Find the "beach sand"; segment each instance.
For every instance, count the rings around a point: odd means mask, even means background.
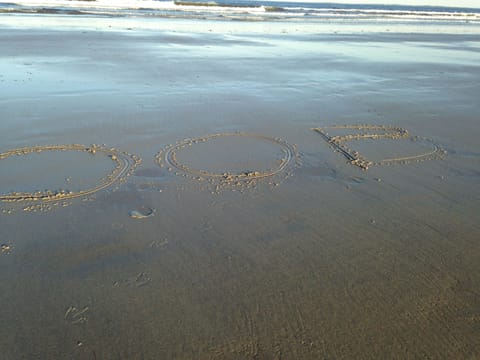
[[[17,148],[55,144],[105,144],[143,159],[131,176],[105,190],[37,211],[23,211],[23,203],[0,203],[0,243],[5,245],[0,255],[0,347],[3,359],[473,359],[480,357],[480,143],[479,139],[480,45],[475,28],[449,34],[432,26],[422,34],[392,29],[353,34],[340,26],[333,33],[284,32],[282,25],[252,24],[205,22],[203,31],[187,32],[194,23],[183,20],[160,22],[159,29],[137,28],[122,19],[106,19],[112,27],[98,28],[87,19],[70,19],[69,27],[42,26],[21,16],[25,23],[3,25],[0,40],[0,153]],[[113,167],[107,158],[80,153],[45,153],[0,159],[0,166],[2,195],[12,191],[43,191],[50,182],[53,190],[72,186],[76,191],[91,187]],[[427,144],[406,139],[353,140],[344,144],[376,161],[428,151],[431,143],[447,152],[440,158],[419,162],[371,167],[366,171],[352,165],[311,128],[348,124],[370,124],[404,128],[413,136],[430,139]],[[155,159],[159,151],[186,139],[236,132],[261,135],[284,142],[293,153],[288,164],[272,177],[257,178],[253,175],[279,166],[286,152],[280,144],[253,136],[194,143],[178,149],[176,159],[187,171],[173,167],[160,155],[161,168]],[[193,169],[222,175],[223,164],[231,174],[254,179],[201,178]],[[135,210],[147,214],[153,208],[152,216],[139,219],[128,216]],[[56,172],[51,162],[62,157],[62,171]],[[13,19],[3,15],[4,24]]]

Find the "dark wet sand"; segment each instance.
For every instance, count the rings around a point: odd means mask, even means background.
[[[480,143],[479,138],[480,42],[470,35],[388,33],[303,35],[233,33],[225,36],[217,32],[193,34],[158,31],[107,32],[93,29],[18,29],[3,27],[0,42],[0,153],[18,147],[51,144],[104,144],[141,156],[143,163],[126,183],[46,212],[24,212],[13,204],[1,204],[1,208],[15,210],[10,214],[0,213],[0,243],[10,245],[10,252],[0,253],[0,347],[3,359],[473,359],[480,357]],[[234,130],[280,138],[297,145],[301,164],[292,166],[275,179],[278,187],[266,180],[234,192],[227,186],[212,195],[212,184],[177,175],[155,164],[155,156],[162,147],[186,139]],[[405,127],[411,134],[430,138],[449,152],[445,159],[360,170],[330,148],[311,128],[338,124],[379,124]],[[204,167],[218,171],[212,143],[197,154],[193,146],[180,158],[193,168],[196,154]],[[412,154],[406,144],[391,148],[384,142],[359,144],[359,149],[373,156]],[[231,155],[236,167],[246,166],[256,145],[249,138],[247,157],[238,159],[240,144],[222,146],[221,163]],[[154,217],[131,219],[130,210],[155,208]],[[271,166],[264,144],[257,145],[261,155],[254,166]],[[101,168],[79,170],[71,161],[72,172],[100,176]],[[32,165],[32,180],[44,164]],[[0,159],[0,172],[9,171]]]

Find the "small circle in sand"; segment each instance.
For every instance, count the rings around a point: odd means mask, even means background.
[[[231,133],[219,133],[191,139],[186,139],[164,148],[156,156],[156,161],[160,167],[167,167],[171,172],[175,170],[177,175],[183,175],[192,177],[199,181],[206,180],[213,182],[217,181],[223,184],[237,184],[241,182],[249,182],[274,176],[284,171],[297,156],[296,148],[281,139],[257,134],[235,132]]]
[[[115,183],[124,181],[134,170],[141,160],[134,155],[122,152],[114,148],[108,148],[97,145],[86,146],[77,144],[68,144],[66,145],[51,145],[28,147],[10,150],[0,154],[0,160],[15,156],[24,156],[35,153],[73,151],[84,152],[88,153],[94,156],[103,155],[110,159],[114,164],[113,170],[100,179],[95,185],[86,189],[81,189],[72,191],[67,189],[54,190],[24,191],[15,191],[0,194],[0,201],[7,202],[29,202],[34,204],[23,208],[24,211],[48,210],[52,206],[43,203],[61,203],[62,207],[69,203],[66,200],[87,196],[109,187]],[[70,184],[70,176],[66,182]]]

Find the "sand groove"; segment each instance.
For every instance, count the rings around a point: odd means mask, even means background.
[[[442,157],[446,152],[429,139],[416,136],[410,136],[407,130],[399,127],[387,126],[381,125],[355,124],[353,125],[338,125],[314,128],[312,130],[320,134],[325,141],[336,151],[341,153],[348,161],[348,162],[365,170],[373,166],[378,166],[398,164],[405,164],[433,159]],[[393,140],[408,139],[415,141],[422,141],[431,145],[431,149],[427,152],[411,156],[387,158],[377,161],[372,161],[360,153],[349,148],[344,144],[348,141],[357,140],[363,140],[366,139],[389,139]],[[351,129],[363,131],[361,133],[344,135],[332,136],[327,133],[326,129]],[[378,131],[378,133],[370,133],[365,131]]]

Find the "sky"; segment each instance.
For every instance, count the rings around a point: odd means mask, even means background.
[[[298,2],[333,3],[360,4],[365,4],[406,5],[429,6],[463,7],[468,7],[478,9],[480,9],[480,0],[276,0],[279,1]],[[44,3],[55,2],[55,0],[19,0],[13,1],[12,2],[24,4],[29,3],[33,4],[38,3]],[[104,3],[117,4],[134,3],[139,0],[103,0],[100,2]],[[64,2],[68,0],[60,0],[60,2]],[[259,1],[263,0],[256,0]]]
[[[364,4],[368,3],[373,4],[387,4],[410,5],[416,5],[423,6],[421,5],[439,6],[462,7],[467,7],[480,8],[480,0],[324,0],[324,2],[344,3],[353,4]],[[322,2],[321,0],[293,0],[296,1],[301,1]]]

